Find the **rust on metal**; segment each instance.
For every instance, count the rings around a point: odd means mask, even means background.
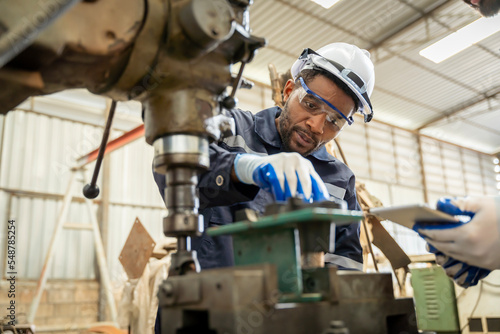
[[[153,250],[156,244],[155,242],[144,227],[138,218],[136,218],[128,237],[120,254],[119,259],[129,279],[133,279],[140,278],[153,252]]]

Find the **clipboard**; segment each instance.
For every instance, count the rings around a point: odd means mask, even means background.
[[[459,220],[453,216],[432,208],[425,204],[413,204],[411,205],[371,208],[370,213],[383,219],[388,220],[411,229],[412,229],[416,221],[431,224],[446,224],[455,223],[460,224]]]

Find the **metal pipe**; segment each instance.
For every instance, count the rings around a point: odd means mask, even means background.
[[[111,153],[115,150],[120,148],[144,136],[144,124],[143,124],[127,132],[121,136],[108,142],[105,150],[104,155]],[[78,169],[96,160],[99,154],[99,148],[77,159]]]

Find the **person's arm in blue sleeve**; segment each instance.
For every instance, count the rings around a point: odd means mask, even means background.
[[[258,186],[245,184],[240,182],[234,182],[231,177],[234,161],[238,153],[230,152],[214,144],[210,144],[209,148],[210,162],[210,166],[208,170],[200,175],[198,184],[200,203],[200,208],[205,208],[229,205],[242,202],[250,201],[255,197],[259,190]],[[154,172],[154,178],[163,199],[166,185],[166,180],[165,175]]]
[[[201,207],[225,206],[253,200],[260,188],[254,185],[246,184],[241,182],[235,181],[234,168],[234,161],[238,153],[234,152],[230,152],[212,143],[209,148],[210,152],[210,169],[201,175],[198,184]]]
[[[218,206],[225,206],[252,200],[261,188],[269,192],[279,201],[284,201],[291,197],[300,196],[307,202],[320,201],[328,199],[328,193],[324,183],[316,172],[310,161],[304,158],[297,153],[290,153],[282,152],[277,154],[261,156],[244,153],[230,152],[212,143],[209,148],[210,152],[210,168],[200,176],[198,186],[201,203],[200,207],[204,208]],[[155,177],[162,193],[165,183],[162,177]]]

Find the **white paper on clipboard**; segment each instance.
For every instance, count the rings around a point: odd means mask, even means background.
[[[386,219],[406,227],[412,229],[416,221],[425,223],[442,224],[459,223],[459,221],[454,217],[443,212],[431,208],[424,204],[411,204],[413,205],[408,205],[387,207],[371,208],[370,213],[383,219]]]

